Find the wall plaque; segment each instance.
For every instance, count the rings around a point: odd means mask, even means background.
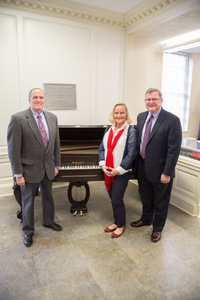
[[[77,109],[76,104],[76,85],[74,84],[49,84],[45,83],[44,85],[44,89],[46,98],[45,103],[45,109],[50,110],[75,110]]]

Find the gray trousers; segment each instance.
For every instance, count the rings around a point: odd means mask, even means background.
[[[35,197],[38,187],[38,183],[30,183],[26,182],[24,186],[20,186],[21,190],[22,212],[22,230],[23,230],[25,234],[31,234],[33,233],[35,229],[34,224],[34,203]],[[52,180],[48,180],[46,173],[43,179],[39,184],[41,193],[43,212],[43,225],[44,225],[48,226],[53,224],[54,222],[54,202],[52,194]]]

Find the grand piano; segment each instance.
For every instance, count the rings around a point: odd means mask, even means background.
[[[54,180],[56,182],[69,182],[68,191],[68,198],[71,204],[70,212],[75,214],[80,213],[81,215],[87,211],[86,204],[88,202],[90,195],[90,191],[88,181],[104,181],[104,176],[103,172],[99,166],[98,154],[98,150],[104,134],[107,125],[100,125],[98,126],[59,126],[60,141],[61,157],[61,167],[58,174]],[[132,173],[131,177],[133,180],[134,176]]]

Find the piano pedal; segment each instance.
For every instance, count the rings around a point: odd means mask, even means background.
[[[71,206],[70,212],[73,213],[74,217],[75,216],[78,214],[80,214],[80,216],[83,216],[83,213],[87,213],[87,208],[85,207],[81,207],[79,208]]]

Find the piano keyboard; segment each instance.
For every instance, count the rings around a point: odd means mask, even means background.
[[[97,169],[101,169],[101,168],[98,164],[97,162],[86,162],[88,163],[82,162],[70,162],[66,163],[62,163],[60,168],[61,172],[63,169],[64,171],[67,170],[86,170],[90,169],[88,170]]]

